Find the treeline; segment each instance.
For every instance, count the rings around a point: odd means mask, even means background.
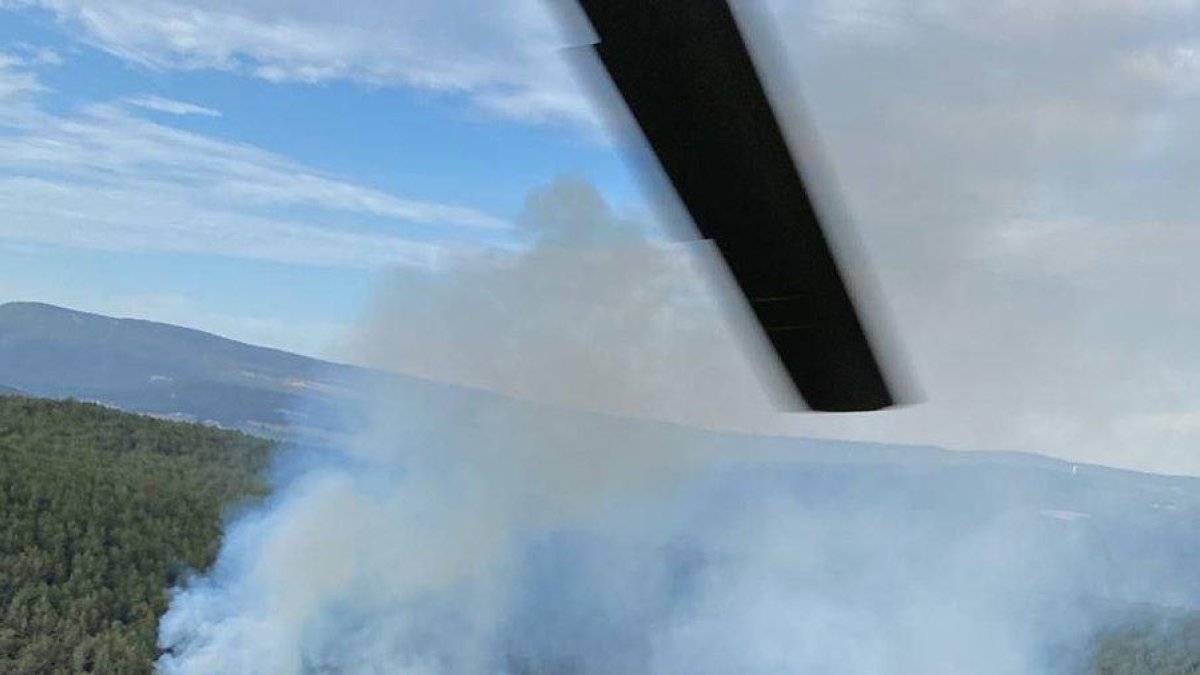
[[[0,395],[0,673],[15,675],[86,673],[134,675],[153,671],[157,624],[168,603],[167,591],[187,570],[207,568],[216,556],[225,515],[238,504],[248,504],[266,494],[262,477],[271,449],[270,442],[239,433],[133,415],[90,404]],[[1130,622],[1097,636],[1084,675],[1200,675],[1200,614]]]
[[[1200,613],[1185,614],[1165,618],[1147,618],[1126,623],[1119,628],[1111,629],[1098,636],[1087,675],[1200,675]]]
[[[167,589],[187,570],[205,568],[215,559],[224,518],[230,507],[265,495],[262,477],[270,450],[270,442],[235,432],[132,415],[86,403],[0,396],[0,674],[104,673],[114,675],[149,673],[155,660],[156,625],[168,602]]]

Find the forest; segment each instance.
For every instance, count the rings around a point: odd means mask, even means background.
[[[157,624],[169,601],[169,589],[190,571],[206,569],[214,560],[226,520],[266,495],[265,474],[273,443],[237,432],[125,413],[95,404],[0,395],[0,673],[18,675],[88,673],[131,675],[153,672]],[[1200,675],[1200,613],[1126,621],[1096,636],[1079,675]]]
[[[1200,612],[1164,616],[1151,616],[1128,622],[1102,632],[1096,639],[1085,675],[1200,675]]]
[[[225,517],[240,505],[248,505],[265,494],[263,475],[271,448],[270,442],[242,434],[194,424],[175,423],[116,411],[95,404],[0,396],[0,674],[102,673],[120,675],[152,672],[157,623],[169,600],[168,589],[183,573],[207,567],[215,558]]]

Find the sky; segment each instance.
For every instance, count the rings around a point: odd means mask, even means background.
[[[426,318],[409,326],[413,357],[374,365],[487,387],[488,369],[467,373],[429,355],[461,343],[488,355],[513,326],[503,311],[454,327],[403,292],[424,278],[497,282],[495,255],[573,231],[564,221],[667,232],[661,195],[644,180],[635,140],[608,133],[620,111],[600,105],[577,48],[590,38],[563,0],[346,0],[335,4],[305,0],[0,0],[0,300],[41,300],[90,311],[168,321],[322,357],[371,361],[347,347],[356,326],[383,305]],[[1038,453],[1153,471],[1200,474],[1200,305],[1200,221],[1200,41],[1200,4],[1186,0],[770,0],[735,3],[788,130],[820,153],[828,169],[823,196],[836,215],[839,251],[856,250],[852,272],[869,292],[922,393],[920,404],[877,415],[765,415],[760,391],[730,350],[715,310],[698,320],[682,311],[699,281],[651,256],[593,280],[637,290],[640,273],[664,279],[671,323],[654,303],[630,303],[657,321],[656,345],[709,337],[710,379],[644,392],[654,416],[705,426]],[[721,384],[723,405],[657,405]],[[476,301],[471,285],[457,282],[427,295],[451,302]],[[524,273],[571,275],[572,266],[540,257]],[[517,293],[545,286],[505,276],[488,292]],[[543,335],[515,334],[535,345],[557,328],[547,320]],[[680,379],[666,367],[647,378]]]
[[[542,45],[522,55],[520,26],[481,17],[476,26],[461,25],[450,7],[423,10],[433,31],[450,25],[464,34],[428,41],[408,10],[379,3],[347,13],[326,11],[319,3],[113,4],[98,10],[87,5],[0,3],[0,176],[0,210],[0,297],[51,301],[83,309],[183,323],[252,341],[328,357],[330,345],[361,309],[375,271],[390,264],[434,266],[443,247],[514,245],[511,227],[528,190],[563,174],[579,174],[606,186],[611,198],[635,209],[635,188],[621,158],[581,127],[581,112],[543,98],[524,79],[537,77],[503,61],[515,57],[556,63],[561,45],[533,35]],[[491,21],[505,30],[470,64],[449,53],[492,32]],[[569,105],[587,107],[579,95]]]

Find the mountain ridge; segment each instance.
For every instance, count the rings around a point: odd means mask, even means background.
[[[587,425],[612,420],[664,434],[678,442],[710,443],[725,448],[752,447],[756,452],[807,456],[810,461],[865,464],[890,463],[902,456],[910,464],[959,462],[1033,466],[1056,472],[1139,474],[1153,480],[1161,475],[1069,461],[1032,453],[959,451],[929,445],[861,442],[832,439],[711,431],[677,424],[566,409],[550,404],[512,398],[495,392],[334,362],[234,340],[198,329],[135,318],[119,318],[38,302],[15,301],[0,304],[0,394],[88,400],[132,412],[185,421],[203,422],[268,437],[324,446],[346,430],[348,404],[384,387],[394,396],[396,409],[442,407],[467,416],[488,400],[520,415],[552,410],[577,424]]]
[[[271,348],[248,344],[192,328],[134,318],[116,318],[42,303],[11,302],[0,304],[0,385],[34,396],[91,400],[126,410],[220,425],[267,435],[295,425],[294,409],[326,407],[341,387],[361,376],[366,370]]]

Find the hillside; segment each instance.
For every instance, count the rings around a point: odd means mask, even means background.
[[[154,656],[157,620],[166,607],[168,587],[183,571],[207,567],[216,555],[225,515],[231,507],[265,494],[261,476],[269,454],[269,442],[234,432],[140,417],[91,404],[0,396],[0,672],[17,675],[83,673],[148,673]]]
[[[5,396],[0,401],[0,672],[18,675],[49,673],[148,673],[153,663],[156,625],[166,605],[166,589],[186,570],[210,565],[222,532],[223,513],[264,493],[259,477],[269,450],[267,442],[233,432],[130,415],[96,405]],[[981,524],[1001,517],[1018,522],[1051,550],[1065,547],[1090,556],[1101,541],[1102,558],[1092,558],[1081,584],[1099,595],[1156,599],[1160,606],[1143,606],[1131,621],[1131,608],[1117,603],[1103,611],[1113,618],[1077,671],[1081,675],[1197,675],[1200,671],[1200,622],[1195,615],[1160,609],[1200,597],[1200,579],[1191,572],[1200,543],[1195,517],[1200,511],[1200,481],[1152,476],[1021,456],[951,453],[930,448],[903,448],[785,439],[759,439],[757,443],[784,443],[805,461],[794,465],[750,467],[729,473],[716,495],[737,504],[740,493],[782,482],[813,513],[844,510],[858,519],[884,511],[910,514],[916,523],[966,539]],[[682,434],[700,443],[699,433],[667,425],[634,423],[649,440]],[[732,452],[749,441],[746,437],[702,435]],[[610,424],[616,421],[580,415],[571,425]]]
[[[31,303],[0,304],[0,672],[146,672],[154,655],[154,628],[164,606],[162,592],[181,570],[211,563],[226,506],[262,493],[255,476],[266,460],[267,443],[240,434],[124,414],[99,405],[24,399],[19,392],[52,397],[74,397],[159,416],[215,423],[259,434],[321,440],[339,432],[339,414],[383,415],[409,437],[437,439],[466,420],[500,420],[500,430],[553,428],[565,438],[600,439],[598,446],[577,449],[598,455],[614,451],[603,439],[626,438],[632,447],[691,448],[705,455],[735,459],[717,482],[713,503],[737,504],[760,490],[786,485],[796,504],[815,514],[839,513],[849,521],[904,518],[897,531],[939,532],[949,541],[969,540],[987,523],[1009,522],[1029,541],[1045,542],[1044,554],[1078,561],[1072,587],[1093,598],[1111,599],[1112,628],[1102,634],[1085,672],[1118,675],[1167,672],[1200,675],[1200,622],[1183,614],[1160,617],[1158,607],[1200,608],[1200,527],[1200,479],[1149,475],[1014,453],[952,452],[936,448],[716,433],[676,425],[584,413],[419,379],[387,375],[243,344],[191,329],[131,319],[117,319]],[[1123,597],[1155,607],[1149,618],[1128,619]],[[382,406],[350,406],[365,390]],[[495,440],[483,432],[474,442],[487,445]]]
[[[1200,671],[1200,613],[1193,613],[1166,615],[1154,614],[1103,632],[1096,641],[1092,657],[1083,671],[1084,675],[1197,675]]]
[[[136,319],[120,319],[37,303],[16,302],[0,305],[0,385],[37,396],[88,400],[123,409],[191,421],[208,422],[263,435],[276,436],[290,430],[302,436],[319,437],[336,430],[335,402],[354,393],[355,383],[367,371],[275,350],[241,343],[197,330]]]

